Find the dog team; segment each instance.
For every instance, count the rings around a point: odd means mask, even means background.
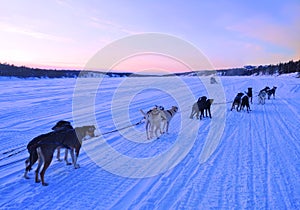
[[[44,175],[52,160],[55,150],[57,150],[57,158],[60,162],[60,149],[65,147],[65,155],[64,159],[67,165],[73,164],[74,168],[80,168],[77,162],[83,139],[88,138],[95,137],[95,126],[93,125],[79,127],[73,128],[69,121],[60,120],[54,125],[51,132],[37,136],[30,141],[27,146],[27,149],[29,153],[29,157],[25,162],[25,170],[24,177],[28,179],[28,173],[34,164],[38,161],[38,166],[35,172],[35,183],[43,182],[41,184],[45,186],[49,185],[45,182]],[[178,107],[173,105],[170,109],[166,110],[161,106],[156,106],[145,113],[142,109],[140,109],[145,121],[146,135],[148,140],[154,138],[158,139],[163,134],[169,132],[169,125],[172,119],[178,111]],[[201,120],[204,116],[211,118],[211,106],[214,100],[215,99],[209,99],[205,96],[202,96],[193,104],[190,116],[191,120],[196,114],[196,118]],[[246,93],[239,92],[232,103],[231,110],[235,109],[238,111],[244,110],[245,106],[247,111],[247,112],[251,111],[250,106],[250,102],[252,105],[253,94],[252,89],[250,86]],[[265,104],[266,97],[271,98],[271,95],[275,100],[275,94],[277,87],[274,86],[271,90],[268,86],[258,92],[258,104]],[[68,162],[68,152],[71,155],[72,163]],[[43,164],[43,169],[40,171]]]
[[[42,182],[42,185],[46,186],[49,185],[45,182],[44,177],[45,173],[51,162],[53,158],[54,152],[57,149],[57,159],[60,160],[60,149],[65,147],[65,160],[68,165],[72,164],[68,162],[68,151],[70,152],[74,168],[79,168],[79,164],[77,164],[77,160],[83,140],[88,137],[94,137],[95,125],[85,126],[73,128],[70,122],[61,120],[51,129],[54,131],[44,134],[40,135],[31,140],[27,145],[27,149],[29,153],[29,158],[25,162],[25,171],[24,176],[27,180],[29,178],[27,174],[31,169],[37,160],[38,162],[38,166],[35,172],[35,182],[37,183]],[[39,172],[42,166],[43,164],[43,168],[40,173]],[[39,174],[40,175],[41,181],[39,178]],[[75,155],[73,154],[75,150]]]
[[[235,109],[238,111],[244,110],[245,106],[247,108],[247,112],[251,111],[250,106],[250,101],[252,105],[253,94],[252,89],[253,88],[249,87],[247,92],[244,93],[240,92],[236,95],[232,104],[231,111],[234,109]],[[266,97],[268,97],[268,99],[270,99],[272,95],[275,100],[275,94],[277,87],[275,86],[274,85],[272,89],[267,86],[265,88],[259,91],[258,96],[258,104],[265,104]]]
[[[259,94],[258,95],[258,103],[261,104],[265,104],[266,97],[268,97],[269,100],[273,94],[273,99],[275,99],[275,94],[277,87],[275,86],[274,85],[272,89],[270,89],[267,85],[264,89],[260,90]]]

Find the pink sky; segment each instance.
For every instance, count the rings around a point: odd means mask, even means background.
[[[223,0],[211,1],[191,1],[187,3],[183,1],[134,1],[130,2],[118,1],[70,1],[66,0],[46,1],[27,0],[29,1],[5,0],[0,2],[1,9],[0,20],[0,62],[26,66],[56,69],[83,69],[88,61],[100,50],[115,41],[132,35],[153,32],[175,36],[190,43],[199,49],[209,60],[216,69],[236,67],[247,65],[273,64],[300,59],[300,42],[298,37],[300,33],[300,2],[296,0],[278,1],[241,1],[233,0],[227,1]],[[142,71],[146,69],[167,69],[167,71],[185,71],[183,67],[169,59],[162,59],[155,56],[141,57],[124,61],[115,67],[116,70],[135,71]]]

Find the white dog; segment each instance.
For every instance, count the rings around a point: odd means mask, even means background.
[[[265,90],[263,90],[259,92],[258,97],[258,104],[263,104],[261,105],[265,104],[266,97],[267,93]]]
[[[150,110],[146,113],[142,110],[140,108],[140,112],[144,115],[145,119],[145,123],[147,139],[149,140],[149,139],[153,138],[154,135],[152,134],[155,134],[156,138],[160,138],[159,137],[158,131],[161,135],[163,133],[161,127],[162,129],[163,122],[167,120],[166,116],[163,111],[157,107],[154,108]]]
[[[172,108],[168,110],[163,110],[163,112],[165,116],[166,120],[163,120],[163,133],[166,133],[164,132],[168,133],[169,128],[169,124],[171,120],[177,112],[178,111],[178,107],[174,106],[172,106]]]

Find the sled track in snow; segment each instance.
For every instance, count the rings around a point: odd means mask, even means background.
[[[290,79],[227,77],[223,79],[227,100],[226,125],[220,143],[214,152],[205,163],[199,164],[199,158],[205,143],[205,139],[210,129],[211,120],[206,118],[200,122],[200,127],[196,141],[188,154],[177,166],[163,173],[152,177],[137,179],[122,177],[106,171],[91,160],[86,151],[82,148],[78,161],[81,167],[75,170],[72,166],[66,166],[64,162],[59,162],[54,159],[46,174],[45,179],[49,183],[47,187],[34,183],[34,170],[29,173],[31,179],[26,180],[22,177],[24,172],[24,160],[28,156],[27,152],[19,151],[26,148],[26,144],[32,137],[22,131],[22,142],[15,138],[21,132],[13,133],[20,128],[29,131],[24,125],[34,128],[35,124],[30,124],[30,119],[26,119],[21,127],[14,118],[21,119],[26,115],[37,114],[32,117],[39,117],[38,112],[28,114],[29,107],[14,112],[15,116],[6,115],[7,126],[18,126],[10,129],[11,133],[4,135],[3,142],[11,135],[16,142],[7,142],[6,147],[2,147],[0,155],[0,192],[2,196],[0,203],[0,209],[49,209],[66,207],[70,209],[78,208],[91,209],[202,209],[206,208],[225,209],[299,209],[300,205],[300,141],[299,127],[300,115],[299,107],[300,101],[298,80]],[[171,123],[171,131],[169,135],[164,135],[157,141],[141,144],[134,142],[122,137],[118,131],[106,135],[105,140],[113,148],[126,156],[138,158],[148,158],[167,151],[176,141],[177,133],[180,128],[180,117],[189,117],[191,107],[193,102],[187,102]],[[265,106],[252,104],[252,113],[229,111],[231,105],[230,101],[238,91],[246,90],[249,85],[257,89],[267,84],[276,84],[278,88],[275,100],[267,100]],[[99,119],[102,134],[115,129],[110,115],[109,96],[113,90],[111,83],[107,83],[103,91],[103,99],[96,100],[96,114]],[[145,109],[152,106],[159,93],[145,95],[141,95],[129,106],[131,121],[136,122],[142,117],[138,111],[139,107]],[[52,95],[55,103],[47,103],[47,94],[41,94],[43,102],[39,103],[39,99],[29,97],[25,104],[48,104],[46,107],[34,107],[38,110],[47,109],[47,115],[51,111],[51,122],[56,122],[55,109],[59,100],[70,99],[71,90],[66,93],[62,90],[59,99]],[[199,85],[199,80],[188,79],[191,88],[196,98],[205,94],[205,89]],[[85,146],[91,150],[89,155],[97,155],[98,142],[97,137],[84,142]],[[71,113],[69,106],[63,107],[63,103],[58,105],[61,109],[57,116],[70,119],[67,113]],[[167,108],[175,103],[164,96],[158,105],[163,105]],[[46,115],[42,122],[32,121],[42,127],[41,132],[49,129],[50,122],[45,123]],[[143,125],[138,125],[134,128],[142,132],[137,138],[146,139]],[[215,114],[218,104],[212,104],[212,118],[219,118]],[[129,96],[131,90],[124,90],[124,96],[122,100]],[[120,110],[128,107],[119,106]],[[3,159],[7,154],[12,156]],[[195,118],[190,123],[196,122]],[[40,129],[34,132],[40,133]],[[128,134],[129,130],[123,131]]]

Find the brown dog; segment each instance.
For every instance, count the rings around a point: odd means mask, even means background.
[[[60,132],[68,130],[73,128],[70,123],[70,122],[62,120],[60,122],[59,120],[53,128],[52,126],[52,129],[53,131],[46,134],[42,134],[42,135],[36,137],[29,142],[27,146],[27,149],[30,155],[29,158],[26,159],[25,164],[25,169],[24,178],[28,179],[29,178],[27,175],[28,171],[30,171],[33,165],[38,159],[38,155],[36,149],[37,145],[45,139],[50,138],[48,137],[52,135],[56,132]]]
[[[71,153],[74,168],[78,168],[77,160],[82,143],[82,139],[87,133],[93,137],[94,135],[95,126],[85,126],[73,129],[65,130],[60,130],[56,132],[51,132],[52,134],[46,136],[40,141],[31,149],[36,149],[38,156],[38,166],[35,172],[35,181],[40,182],[39,176],[39,172],[42,165],[44,165],[42,170],[40,174],[42,183],[44,186],[49,185],[45,182],[44,177],[45,173],[51,162],[53,157],[54,152],[57,147],[64,147],[70,149],[74,151],[75,149],[76,156],[74,156],[74,153]],[[31,163],[30,162],[31,166],[35,163]]]

